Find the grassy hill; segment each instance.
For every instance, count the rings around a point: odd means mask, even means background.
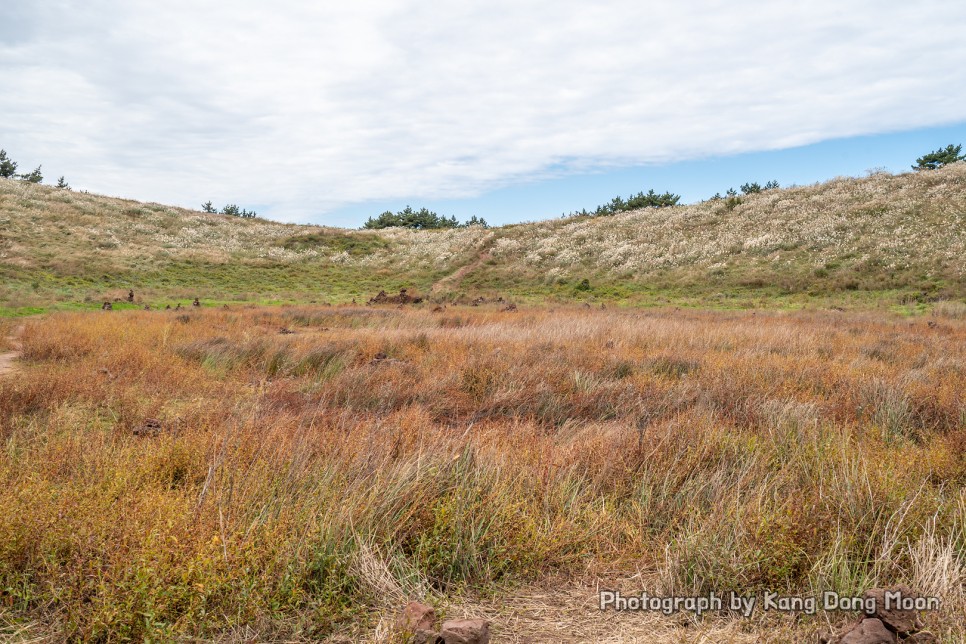
[[[0,323],[0,641],[411,642],[392,625],[408,599],[427,601],[443,616],[490,618],[495,642],[807,642],[857,619],[854,611],[691,615],[600,611],[597,589],[670,594],[856,596],[871,588],[903,584],[942,603],[922,616],[941,643],[966,642],[966,287],[966,163],[927,173],[850,179],[686,206],[482,229],[353,231],[234,218],[0,180],[0,314],[82,308]],[[369,295],[406,286],[443,302],[485,295],[553,306],[365,307]],[[294,302],[290,307],[216,306],[166,312],[155,309],[199,296],[205,302]],[[95,311],[131,288],[154,311]],[[681,305],[681,310],[583,306],[603,303]],[[805,311],[691,310],[682,308],[807,307]],[[886,309],[928,309],[932,315],[899,317]],[[832,306],[884,310],[821,311]],[[359,306],[322,306],[357,298]]]
[[[690,206],[633,211],[609,217],[576,217],[487,229],[358,231],[251,220],[113,198],[0,179],[0,304],[6,312],[91,306],[133,287],[143,300],[159,304],[200,296],[206,301],[344,301],[367,297],[381,289],[414,288],[442,299],[497,294],[522,300],[616,301],[637,304],[674,304],[728,307],[821,305],[866,306],[917,306],[941,299],[963,299],[966,291],[966,163],[928,172],[838,179],[822,184],[769,191],[743,197],[738,205],[715,199]]]

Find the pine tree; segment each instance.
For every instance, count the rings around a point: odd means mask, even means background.
[[[228,204],[222,208],[221,214],[246,218],[255,218],[258,214],[254,211],[249,211],[246,209],[241,208],[235,204]],[[208,202],[202,206],[205,212],[215,212],[210,202]],[[207,210],[210,206],[211,210]]]
[[[202,205],[202,212],[209,213],[216,213],[217,211],[210,200],[203,204]]]
[[[762,187],[756,181],[751,183],[746,183],[740,186],[742,193],[747,195],[750,194],[760,193],[762,191]]]
[[[489,228],[489,226],[485,219],[474,215],[460,226],[465,227],[478,226],[484,228]]]
[[[58,180],[56,187],[62,189],[71,190],[71,188],[66,181],[64,176],[61,176]]]
[[[20,178],[25,181],[32,183],[41,183],[43,179],[41,168],[43,166],[39,166],[30,173],[20,175]]]
[[[911,167],[916,171],[936,169],[955,162],[966,160],[966,155],[961,155],[962,145],[955,145],[950,144],[946,148],[942,148],[920,157],[916,160],[917,164]]]
[[[5,150],[0,149],[0,177],[7,178],[12,178],[16,177],[16,172],[18,164],[9,158]]]

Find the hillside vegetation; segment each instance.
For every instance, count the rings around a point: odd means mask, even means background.
[[[810,186],[771,190],[742,197],[740,203],[712,200],[693,205],[637,210],[604,217],[582,216],[494,228],[471,227],[433,231],[395,229],[354,231],[239,218],[79,193],[18,181],[0,180],[0,300],[7,309],[92,304],[128,287],[159,302],[197,296],[211,300],[284,301],[344,301],[402,287],[434,292],[439,298],[498,294],[521,299],[615,300],[636,303],[688,303],[730,307],[809,303],[853,303],[920,304],[941,299],[962,299],[966,290],[966,162],[935,170],[901,175],[877,174],[861,179],[845,178]]]

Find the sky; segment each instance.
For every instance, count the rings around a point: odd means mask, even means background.
[[[917,156],[950,143],[966,143],[966,4],[960,0],[814,0],[810,2],[725,0],[473,1],[360,0],[345,2],[134,0],[36,0],[5,5],[0,12],[0,144],[26,171],[42,163],[47,183],[64,174],[74,189],[195,208],[205,201],[233,203],[275,220],[355,227],[383,210],[425,206],[462,219],[474,214],[499,223],[548,218],[649,188],[681,194],[684,202],[696,201],[749,180],[804,184],[879,167],[904,172]]]

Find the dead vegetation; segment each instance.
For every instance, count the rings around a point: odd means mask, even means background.
[[[828,626],[824,621],[775,616],[752,623],[714,615],[704,621],[601,613],[591,606],[597,586],[693,594],[713,590],[860,593],[870,587],[900,583],[944,598],[942,613],[928,617],[932,629],[952,643],[966,636],[963,589],[966,541],[966,322],[953,314],[920,319],[834,312],[793,314],[524,307],[511,316],[495,307],[450,307],[443,313],[422,309],[323,307],[55,314],[25,322],[20,372],[0,384],[0,634],[63,640],[285,639],[380,640],[405,599],[429,600],[450,617],[479,616],[492,620],[493,641],[637,641],[684,641],[697,634],[715,641],[790,641]]]

